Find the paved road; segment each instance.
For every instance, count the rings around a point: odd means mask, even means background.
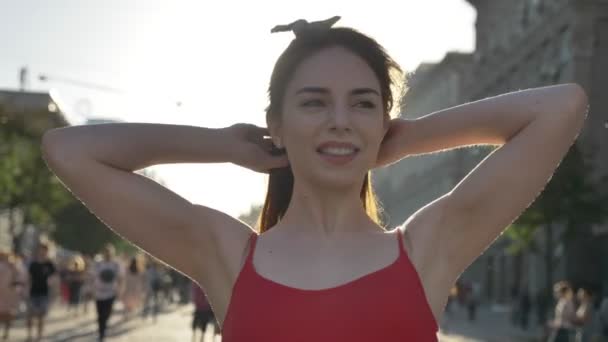
[[[151,319],[143,320],[139,317],[129,320],[124,319],[120,311],[120,306],[117,307],[117,313],[110,319],[107,342],[135,342],[140,341],[144,342],[157,341],[169,342],[184,341],[192,341],[190,326],[192,311],[192,305],[174,306],[161,313],[155,323]],[[68,341],[87,342],[96,340],[96,324],[93,306],[88,315],[82,315],[75,318],[68,315],[64,308],[55,306],[48,318],[45,341],[51,342]],[[479,342],[484,341],[501,342],[507,340],[481,337],[478,332],[474,332],[475,326],[467,326],[467,323],[456,320],[452,324],[452,334],[440,334],[440,342]],[[26,333],[24,323],[21,319],[15,323],[15,327],[12,331],[10,341],[25,342]],[[213,336],[213,327],[211,326],[202,340],[196,342],[221,342],[220,335]],[[465,335],[476,336],[476,338],[463,336]]]

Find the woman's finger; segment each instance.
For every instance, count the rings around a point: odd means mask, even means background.
[[[266,151],[261,151],[257,158],[260,162],[261,167],[266,173],[271,169],[280,168],[285,167],[289,165],[288,157],[285,153],[278,155],[274,155]]]
[[[262,139],[259,143],[260,147],[262,147],[265,151],[269,151],[273,149],[275,147],[273,141],[270,139]]]

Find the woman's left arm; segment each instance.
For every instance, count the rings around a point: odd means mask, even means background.
[[[490,243],[531,204],[544,187],[582,128],[588,108],[587,96],[582,88],[574,83],[513,92],[440,111],[415,120],[404,121],[398,135],[392,137],[393,142],[399,140],[400,156],[426,153],[463,146],[484,144],[501,145],[472,170],[452,191],[418,211],[406,222],[409,238],[416,241],[414,248],[421,244],[429,250],[429,258],[436,259],[438,250],[442,260],[448,263],[448,271],[454,278],[487,248]]]

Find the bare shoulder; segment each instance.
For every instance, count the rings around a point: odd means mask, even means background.
[[[202,278],[216,277],[218,272],[226,273],[224,276],[236,275],[240,268],[240,263],[248,246],[248,242],[252,234],[257,234],[251,227],[237,219],[223,212],[200,205],[195,205],[195,212],[194,219],[190,226],[194,236],[202,237],[201,241],[206,240],[202,247],[205,249],[204,258],[204,269],[206,274],[201,274]],[[204,231],[206,236],[202,236],[198,233]]]
[[[225,213],[203,206],[195,205],[194,221],[189,224],[192,235],[204,236],[201,240],[207,241],[202,247],[205,251],[202,256],[201,271],[197,274],[195,279],[204,289],[219,322],[223,323],[231,298],[232,290],[241,270],[248,247],[248,242],[253,234],[257,234],[251,227]]]
[[[429,305],[438,321],[441,316],[446,303],[449,291],[456,279],[447,257],[445,241],[437,238],[438,232],[442,230],[447,229],[443,213],[445,209],[446,201],[441,198],[422,208],[408,218],[403,225],[398,228],[403,232],[402,236],[405,249],[418,274],[426,295]]]

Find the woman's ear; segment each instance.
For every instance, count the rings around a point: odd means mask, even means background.
[[[278,148],[283,148],[283,142],[281,138],[281,127],[280,123],[275,120],[269,119],[271,120],[267,120],[267,124],[269,133],[272,139],[274,145]]]

